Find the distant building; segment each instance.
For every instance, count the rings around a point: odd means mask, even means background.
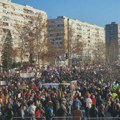
[[[3,34],[3,29],[8,29],[10,30],[12,35],[14,48],[20,47],[19,46],[19,39],[17,34],[16,36],[16,31],[14,26],[15,26],[16,23],[20,25],[24,25],[27,21],[28,22],[32,15],[34,18],[34,16],[39,14],[44,21],[45,23],[47,20],[47,14],[43,11],[36,9],[30,6],[17,4],[12,2],[10,1],[12,0],[0,0],[0,44],[1,44],[0,47],[0,53],[2,49],[2,45],[3,41],[1,39],[2,38],[4,33]],[[19,61],[19,58],[16,58],[16,61]],[[46,29],[47,28],[44,28],[42,29]],[[43,32],[45,31],[43,30],[43,31],[41,30]],[[26,55],[25,57],[27,57]]]
[[[114,22],[110,23],[112,24],[107,24],[105,27],[105,31],[106,45],[106,59],[108,63],[114,62],[118,62],[116,61],[119,59],[120,51],[120,24],[118,24]]]
[[[63,49],[66,53],[71,51],[70,49],[76,44],[80,42],[83,42],[84,46],[82,56],[83,61],[88,60],[93,60],[97,59],[97,55],[98,57],[99,55],[98,51],[103,51],[105,48],[105,33],[104,28],[96,25],[91,24],[84,22],[82,22],[78,20],[71,19],[67,17],[63,16],[60,16],[55,19],[49,19],[48,22],[48,40],[56,47],[60,49]],[[104,51],[101,57],[105,57],[104,54],[105,56]],[[70,55],[73,56],[75,55]]]

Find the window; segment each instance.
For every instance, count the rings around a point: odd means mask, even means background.
[[[90,39],[90,36],[87,37]]]
[[[59,36],[59,33],[57,33],[57,36]]]
[[[4,26],[8,26],[8,23],[4,22],[3,23]]]
[[[60,42],[60,45],[64,44],[62,43],[64,42]]]

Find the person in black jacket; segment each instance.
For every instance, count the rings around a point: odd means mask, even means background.
[[[13,115],[12,107],[9,103],[6,109],[6,118],[7,120],[11,120]]]
[[[60,120],[66,120],[66,118],[65,118],[68,114],[66,107],[63,103],[62,103],[60,107],[57,111],[57,117],[63,118]]]
[[[104,106],[102,105],[100,105],[98,109],[98,117],[105,117],[105,113]]]
[[[98,117],[98,111],[96,107],[94,106],[96,105],[92,105],[92,107],[90,109],[89,113],[90,117]]]

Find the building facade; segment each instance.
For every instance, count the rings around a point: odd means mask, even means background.
[[[10,1],[12,0],[0,0],[0,40],[1,38],[0,43],[2,47],[3,42],[2,37],[3,39],[3,33],[4,35],[3,29],[7,29],[10,30],[10,31],[12,35],[13,42],[14,48],[18,48],[21,43],[20,42],[20,37],[19,39],[16,31],[15,25],[18,24],[21,26],[26,24],[31,18],[32,17],[39,15],[43,19],[43,23],[42,24],[46,23],[47,19],[47,14],[43,11],[36,9],[30,6],[17,4],[12,2]],[[46,30],[46,26],[42,28],[45,29],[40,31],[44,34],[44,33]],[[17,56],[16,61],[19,61],[19,57],[18,58]],[[1,53],[2,48],[1,46],[0,51]],[[25,58],[24,59],[25,61]],[[27,58],[26,59],[27,61]]]
[[[120,24],[118,24],[114,22],[110,23],[112,24],[107,24],[105,27],[105,31],[106,45],[106,59],[108,63],[117,62],[119,60],[120,56],[119,57],[120,53]]]
[[[93,61],[98,59],[98,61],[100,60],[99,57],[105,57],[105,31],[103,27],[100,27],[96,25],[91,24],[84,22],[80,22],[82,21],[72,19],[62,16],[61,16],[54,19],[49,19],[48,22],[48,40],[56,47],[64,50],[65,53],[70,53],[72,58],[75,55],[72,53],[72,49],[79,43],[82,43],[83,49],[82,48],[82,53],[79,54],[82,58],[83,61],[86,61],[93,60]]]

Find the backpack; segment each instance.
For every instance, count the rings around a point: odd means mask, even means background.
[[[80,107],[80,105],[79,101],[74,101],[73,104],[73,109],[76,109],[76,107]]]
[[[53,115],[53,108],[48,108],[47,111],[47,115],[48,117],[52,117]]]

